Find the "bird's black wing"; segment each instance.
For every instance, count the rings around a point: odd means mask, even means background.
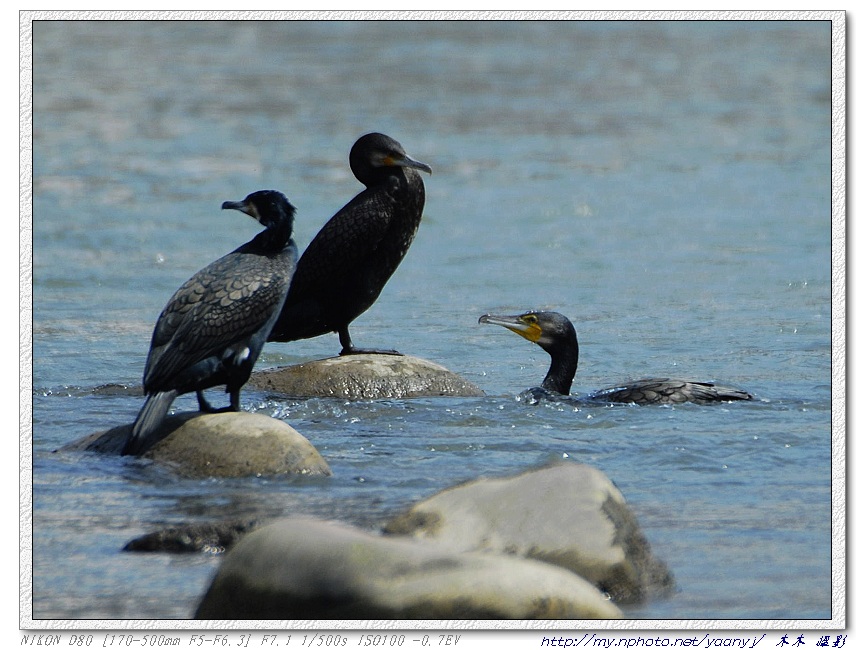
[[[349,276],[366,266],[366,260],[373,254],[390,227],[394,203],[391,192],[376,187],[376,191],[363,191],[349,202],[326,223],[310,243],[299,260],[290,291],[291,301],[301,300],[328,290],[334,281]]]
[[[667,378],[652,378],[635,381],[625,384],[596,391],[589,396],[593,401],[642,404],[678,404],[688,402],[702,403],[743,400],[751,400],[752,395],[737,389],[705,382],[696,382]]]
[[[212,263],[197,273],[176,291],[160,315],[155,328],[145,370],[144,385],[147,392],[170,389],[172,377],[209,357],[222,355],[226,348],[249,337],[265,325],[269,318],[282,306],[291,274],[284,273],[284,263],[264,256],[243,254],[236,251]],[[263,264],[263,259],[271,262]]]

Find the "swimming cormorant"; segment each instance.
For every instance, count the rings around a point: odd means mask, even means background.
[[[569,319],[557,312],[541,311],[532,311],[517,315],[483,315],[478,322],[500,325],[518,334],[543,348],[551,357],[551,365],[540,389],[549,393],[568,396],[578,363],[579,349],[575,330]],[[751,400],[752,396],[744,391],[711,383],[697,382],[666,378],[652,378],[639,380],[593,392],[584,398],[594,402],[648,404],[676,404],[686,402],[705,403],[744,400]]]
[[[224,202],[221,209],[236,209],[257,219],[266,228],[250,241],[199,271],[176,291],[157,320],[146,364],[143,382],[146,399],[125,444],[122,454],[140,454],[155,442],[151,439],[177,395],[195,391],[201,412],[238,411],[240,390],[247,380],[284,302],[297,259],[297,249],[292,237],[295,209],[281,192],[265,190],[252,193],[240,202]],[[204,389],[224,384],[230,396],[230,407],[214,409],[203,396]]]
[[[352,172],[366,188],[335,214],[320,230],[300,258],[285,304],[268,340],[283,342],[314,337],[330,332],[337,332],[342,346],[341,355],[361,353],[398,353],[392,350],[367,350],[354,347],[349,332],[349,324],[372,305],[408,250],[419,227],[425,200],[424,184],[416,169],[431,173],[430,167],[409,157],[398,141],[379,133],[370,133],[357,140],[351,149],[349,161]]]

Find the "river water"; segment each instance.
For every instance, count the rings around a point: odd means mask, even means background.
[[[514,474],[563,457],[599,467],[620,487],[658,556],[669,564],[678,584],[672,597],[625,609],[628,618],[702,620],[826,619],[832,617],[831,236],[831,27],[829,22],[112,22],[39,21],[33,27],[33,270],[32,616],[36,625],[59,620],[188,619],[218,566],[219,556],[122,553],[130,538],[171,524],[306,513],[374,528],[409,504],[468,478]],[[348,151],[357,136],[376,129],[397,138],[412,156],[431,165],[424,220],[410,252],[373,307],[351,329],[358,346],[389,347],[439,363],[480,385],[487,397],[365,401],[282,399],[247,388],[242,407],[284,419],[314,443],[335,471],[331,479],[186,480],[143,461],[54,451],[85,435],[131,421],[142,404],[138,389],[154,321],[170,294],[195,271],[255,235],[258,224],[219,206],[262,188],[280,189],[298,208],[295,237],[301,250],[330,216],[362,188],[348,170]],[[541,381],[549,359],[542,350],[503,329],[476,324],[481,313],[553,308],[574,320],[583,352],[573,391],[586,392],[629,378],[670,375],[727,382],[753,392],[755,402],[713,406],[575,408],[522,404],[514,396]],[[271,367],[334,355],[340,346],[333,336],[266,347],[258,367]],[[194,396],[176,401],[176,410],[195,409]]]

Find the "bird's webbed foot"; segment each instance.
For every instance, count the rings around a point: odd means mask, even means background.
[[[204,396],[203,391],[199,390],[196,394],[198,401],[200,411],[204,413],[215,413],[236,412],[240,410],[239,403],[239,391],[235,392],[231,391],[231,402],[229,406],[218,408],[211,405]]]
[[[338,332],[340,342],[343,349],[339,352],[340,356],[345,356],[361,354],[377,354],[399,356],[404,356],[396,350],[384,349],[362,348],[358,348],[353,345],[347,326]]]
[[[339,352],[340,356],[345,356],[363,354],[378,354],[382,355],[405,356],[397,350],[363,348],[359,348],[352,346],[349,348],[344,348]]]
[[[219,408],[212,408],[212,410],[206,412],[215,414],[222,413],[233,412],[237,412],[241,409],[233,408],[231,405]]]

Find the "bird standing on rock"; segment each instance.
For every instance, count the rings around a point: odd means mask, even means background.
[[[551,365],[540,388],[542,392],[568,397],[577,368],[579,353],[577,336],[572,322],[560,313],[545,311],[531,311],[518,315],[485,315],[480,317],[479,322],[502,326],[537,344],[551,356]],[[704,403],[747,400],[753,399],[751,395],[738,389],[709,383],[666,378],[653,378],[640,380],[593,392],[583,399],[595,402],[607,403],[660,404],[675,404],[687,402]]]
[[[279,191],[263,190],[249,195],[243,201],[222,203],[222,209],[235,209],[250,215],[266,228],[250,241],[199,271],[176,291],[157,319],[146,364],[143,383],[146,400],[125,443],[122,454],[140,454],[157,441],[152,438],[175,398],[184,393],[196,391],[200,410],[207,412],[238,411],[240,390],[247,381],[270,331],[284,303],[297,259],[297,249],[292,238],[295,209]],[[204,389],[224,384],[230,396],[230,406],[214,410],[203,396]]]
[[[353,173],[366,188],[335,214],[321,229],[300,258],[285,304],[268,340],[283,342],[314,337],[330,332],[337,332],[342,346],[341,355],[364,353],[400,354],[393,350],[372,350],[355,348],[349,333],[349,324],[373,304],[407,252],[419,227],[425,200],[424,184],[416,170],[432,173],[430,166],[409,157],[398,141],[380,133],[370,133],[357,140],[351,149],[349,161]]]

